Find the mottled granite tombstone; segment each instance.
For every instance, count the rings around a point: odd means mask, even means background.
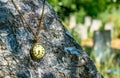
[[[93,39],[94,45],[94,55],[96,59],[97,62],[102,62],[107,61],[107,58],[108,60],[111,52],[111,31],[110,30],[106,30],[104,31],[96,31],[95,30]]]
[[[51,6],[46,2],[45,3],[44,16],[43,14],[44,19],[42,21],[42,26],[38,35],[41,39],[36,43],[38,43],[46,50],[44,51],[45,55],[41,58],[34,61],[32,56],[31,58],[30,51],[32,46],[35,42],[33,37],[33,33],[29,31],[27,27],[26,26],[25,19],[28,24],[29,24],[33,32],[36,33],[36,29],[38,24],[39,26],[40,17],[42,14],[43,0],[14,0],[18,7],[18,8],[21,12],[21,14],[17,11],[17,10],[11,1],[13,0],[0,0],[0,78],[103,78],[103,76],[97,71],[96,67],[93,62],[87,54],[81,47],[73,38],[68,31],[63,25],[58,17],[58,16]],[[21,16],[22,13],[22,16],[23,14],[25,20],[23,20]],[[36,53],[38,55],[41,55],[37,53],[41,53],[41,50]]]

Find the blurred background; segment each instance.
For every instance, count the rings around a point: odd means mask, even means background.
[[[120,0],[47,0],[50,5],[51,5],[58,14],[63,23],[71,33],[74,38],[79,43],[92,59],[94,62],[99,72],[101,72],[104,76],[104,78],[120,78]]]

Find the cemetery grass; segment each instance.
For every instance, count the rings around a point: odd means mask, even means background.
[[[86,39],[88,40],[81,41],[81,43],[80,43],[83,47],[84,49],[88,54],[94,62],[99,72],[101,72],[104,77],[105,78],[120,78],[120,58],[119,60],[120,56],[120,52],[119,54],[120,50],[120,45],[119,47],[120,44],[118,44],[120,39],[115,39],[111,41],[112,46],[111,44],[111,46],[114,48],[118,48],[119,49],[118,53],[116,50],[112,50],[112,54],[110,55],[108,60],[104,62],[101,63],[95,60],[97,59],[94,57],[94,52],[92,50],[93,43],[92,43],[91,39]],[[87,46],[84,45],[87,43]],[[105,53],[104,51],[103,53]]]
[[[101,72],[104,77],[105,78],[120,78],[120,66],[119,68],[120,63],[119,62],[120,60],[115,60],[115,54],[112,54],[108,60],[102,63],[97,62],[93,56],[93,54],[91,54],[91,58],[94,59],[94,62],[99,72]],[[93,53],[94,53],[94,52],[93,51]]]

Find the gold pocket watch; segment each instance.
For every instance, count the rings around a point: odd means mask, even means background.
[[[42,58],[45,54],[45,50],[43,46],[38,43],[34,43],[36,44],[33,44],[31,49],[30,52],[31,57],[35,60],[38,60]]]
[[[33,40],[37,41],[36,42],[32,44],[32,46],[30,50],[30,55],[32,59],[36,60],[40,60],[42,57],[43,59],[43,57],[45,54],[45,49],[39,42],[40,40],[39,35],[40,31],[42,24],[41,26],[42,23],[44,11],[45,0],[43,2],[42,13],[40,18],[39,25],[37,27],[37,32],[36,33],[38,34],[35,34],[28,23],[25,19],[18,7],[16,3],[15,4],[14,0],[11,0],[13,4],[17,10],[19,14],[20,14],[22,19],[23,19],[26,24],[27,25],[25,25],[29,32],[31,32],[34,37]]]

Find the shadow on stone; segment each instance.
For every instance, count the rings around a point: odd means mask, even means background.
[[[48,74],[43,74],[45,75],[41,78],[56,78],[54,74],[50,73],[46,73]]]

